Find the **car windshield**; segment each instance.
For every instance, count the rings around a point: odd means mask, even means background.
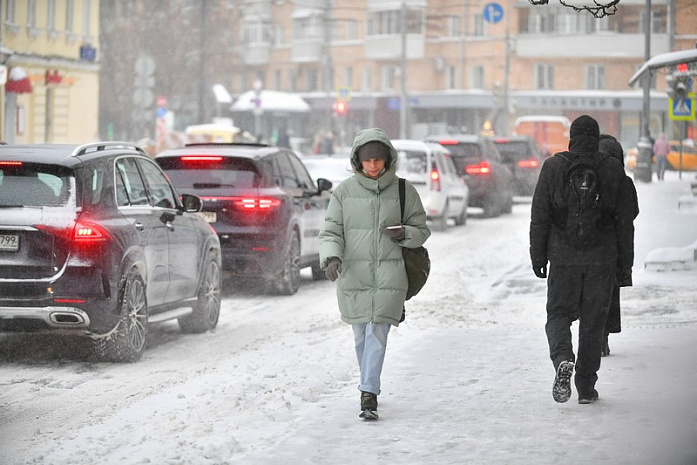
[[[506,140],[504,141],[496,141],[496,146],[503,159],[504,163],[515,163],[520,159],[529,157],[528,146],[525,141],[514,141]]]
[[[261,187],[262,180],[253,161],[241,158],[227,158],[222,161],[209,161],[205,160],[187,161],[176,159],[164,159],[162,165],[174,185],[182,192],[234,187],[239,188],[250,188]]]
[[[22,163],[0,163],[0,206],[22,206],[33,207],[66,205],[70,196],[70,175],[58,167],[46,165]]]

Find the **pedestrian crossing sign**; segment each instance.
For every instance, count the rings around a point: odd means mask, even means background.
[[[670,104],[669,109],[669,116],[671,120],[686,121],[695,121],[695,93],[690,93],[685,98],[681,98],[674,100],[670,97],[669,102]]]

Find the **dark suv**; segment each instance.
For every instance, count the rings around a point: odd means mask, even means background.
[[[157,164],[141,150],[128,143],[101,142],[78,146],[58,145],[1,145],[0,151],[0,331],[54,331],[92,337],[98,358],[105,360],[133,362],[140,358],[146,346],[149,324],[177,318],[184,332],[202,332],[216,328],[220,311],[221,265],[219,240],[209,225],[196,213],[201,209],[201,199],[191,195],[179,196]]]
[[[508,137],[494,137],[492,139],[498,150],[504,163],[508,166],[513,175],[514,195],[523,196],[532,196],[536,185],[544,158],[534,138],[526,136],[510,136]]]
[[[485,217],[493,217],[498,216],[502,213],[511,213],[513,204],[512,171],[504,164],[496,147],[490,139],[476,135],[436,135],[427,137],[427,141],[437,142],[448,149],[459,173],[465,180],[469,189],[469,206],[483,208]]]
[[[261,280],[271,291],[287,295],[297,292],[300,282],[300,269],[310,266],[314,280],[325,278],[319,264],[319,232],[323,223],[330,196],[331,181],[320,178],[315,184],[300,159],[290,150],[258,144],[211,144],[190,144],[184,147],[167,150],[157,155],[156,160],[180,191],[195,193],[204,200],[203,215],[215,229],[220,239],[223,258],[223,267],[228,276]]]

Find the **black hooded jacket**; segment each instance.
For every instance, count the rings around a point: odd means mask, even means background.
[[[580,250],[573,247],[566,239],[563,232],[563,223],[567,216],[566,185],[567,160],[556,155],[545,160],[538,179],[532,202],[530,230],[530,254],[533,265],[545,266],[548,262],[562,262],[568,264],[602,264],[615,265],[621,268],[631,268],[633,260],[633,253],[625,247],[619,245],[621,238],[633,233],[632,221],[626,221],[627,216],[618,207],[619,186],[625,175],[621,162],[613,157],[605,157],[599,165],[601,178],[599,207],[606,227],[596,232],[600,236],[597,245]],[[569,144],[569,152],[564,153],[566,157],[596,157],[599,161],[604,155],[598,152],[598,134],[574,133],[572,124],[571,138]]]

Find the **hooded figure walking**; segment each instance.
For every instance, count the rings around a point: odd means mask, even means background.
[[[550,263],[547,298],[547,318],[545,329],[548,341],[550,357],[556,372],[552,393],[555,402],[567,402],[571,396],[571,379],[575,372],[574,383],[578,393],[578,402],[585,405],[595,402],[599,396],[595,388],[601,361],[601,353],[605,324],[615,283],[630,274],[633,260],[631,249],[620,244],[620,238],[627,236],[632,228],[633,212],[627,214],[618,204],[619,187],[625,175],[621,162],[608,154],[599,153],[599,125],[591,116],[583,115],[574,120],[570,128],[569,151],[556,154],[544,162],[532,200],[530,231],[530,253],[534,274],[540,278],[547,278],[547,264]],[[577,355],[573,351],[571,324],[579,319]],[[582,189],[593,192],[581,203]],[[585,172],[579,169],[585,165]]]
[[[355,174],[341,183],[334,189],[328,207],[324,224],[320,233],[320,261],[328,279],[337,283],[337,296],[341,319],[353,327],[355,350],[360,371],[360,418],[377,419],[378,396],[381,385],[381,376],[386,350],[388,334],[391,326],[398,326],[402,318],[408,283],[401,247],[415,248],[423,245],[431,233],[426,224],[426,214],[417,190],[406,181],[404,217],[401,219],[398,178],[395,173],[398,156],[387,135],[380,128],[362,129],[355,137],[349,156]]]

